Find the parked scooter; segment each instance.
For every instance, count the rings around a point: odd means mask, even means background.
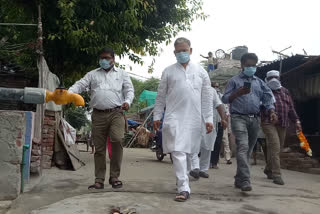
[[[162,161],[166,155],[166,154],[163,153],[162,140],[162,131],[160,130],[158,131],[157,131],[153,141],[153,143],[152,148],[151,146],[152,151],[156,153],[156,156],[157,160]],[[172,163],[171,153],[170,156],[171,161]]]

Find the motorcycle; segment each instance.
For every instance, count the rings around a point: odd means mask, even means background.
[[[167,154],[165,154],[163,153],[162,142],[162,131],[157,131],[153,141],[153,146],[152,144],[151,150],[156,153],[156,156],[157,160],[162,161]],[[170,153],[170,158],[172,163],[172,158]]]

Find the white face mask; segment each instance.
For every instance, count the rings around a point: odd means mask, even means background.
[[[282,86],[280,80],[277,79],[277,78],[274,78],[270,79],[267,83],[268,87],[272,89],[273,90],[277,90],[281,88]]]

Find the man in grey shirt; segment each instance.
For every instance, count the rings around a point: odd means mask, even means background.
[[[270,113],[270,120],[275,122],[277,120],[277,116],[274,111],[274,101],[272,92],[264,82],[254,75],[256,71],[256,65],[258,61],[258,57],[253,53],[247,53],[242,56],[241,61],[242,72],[238,75],[234,77],[228,82],[225,93],[222,98],[222,101],[226,104],[230,103],[231,122],[232,130],[236,138],[237,149],[236,153],[237,163],[237,170],[235,178],[235,187],[239,188],[243,191],[251,191],[252,189],[250,179],[249,159],[256,143],[260,120],[260,109],[261,103]]]

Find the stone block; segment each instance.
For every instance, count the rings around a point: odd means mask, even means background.
[[[41,156],[41,150],[32,149],[32,150],[31,154],[35,156]]]
[[[32,156],[31,158],[31,162],[35,162],[41,159],[41,156]]]
[[[45,169],[50,169],[52,164],[51,162],[43,162],[42,164],[42,168]]]
[[[45,155],[53,156],[53,151],[43,151],[42,153]]]
[[[30,171],[31,173],[39,175],[40,173],[40,169],[41,171],[40,166],[32,166],[34,167],[30,167]]]
[[[36,138],[34,138],[32,139],[33,145],[40,145],[41,143],[40,139]]]
[[[21,179],[20,168],[20,164],[16,165],[6,162],[0,161],[0,175],[1,173],[0,180],[0,201],[3,200],[12,200],[16,198],[17,198],[20,193]]]
[[[47,124],[50,126],[55,126],[56,122],[51,120],[50,120],[46,122],[48,123]]]
[[[52,156],[48,155],[43,155],[42,157],[42,161],[45,162],[51,162],[52,158]]]

